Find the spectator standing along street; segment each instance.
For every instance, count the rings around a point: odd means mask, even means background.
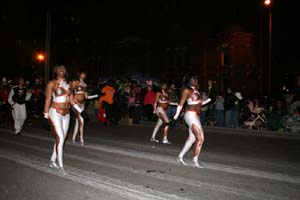
[[[151,81],[147,81],[147,85],[146,92],[144,98],[144,110],[146,117],[148,121],[154,121],[153,108],[153,106],[155,102],[156,95],[153,89],[152,81],[150,80]]]
[[[107,125],[113,125],[116,123],[114,109],[115,111],[114,107],[113,102],[114,104],[114,95],[116,91],[114,87],[113,86],[113,81],[111,80],[109,80],[107,84],[103,87],[101,91],[102,95],[100,98],[99,102],[101,103],[105,111],[107,120]]]
[[[7,128],[9,124],[10,116],[11,107],[8,101],[10,91],[10,87],[8,83],[6,78],[4,77],[2,80],[2,84],[0,90],[0,116],[0,122],[1,126]]]
[[[168,89],[169,99],[169,105],[167,111],[167,115],[170,121],[172,120],[174,115],[175,115],[178,104],[178,98],[175,84],[173,84],[175,83],[171,84],[169,90]],[[180,122],[176,121],[175,125],[174,126],[175,129],[179,129],[180,127]]]
[[[23,125],[27,117],[26,107],[25,102],[29,100],[31,98],[32,94],[24,85],[24,81],[23,77],[19,77],[17,81],[18,83],[17,85],[12,87],[10,91],[8,101],[9,103],[12,107],[12,114],[14,121],[15,136],[16,135],[20,135],[22,130]]]
[[[238,128],[239,126],[239,115],[240,101],[242,98],[240,93],[234,93],[231,88],[228,88],[227,91],[224,104],[225,112],[225,126],[229,128]]]
[[[208,113],[207,119],[208,117],[208,124],[209,124],[214,127],[216,119],[215,112],[215,103],[216,99],[217,91],[216,81],[210,80],[208,80],[208,91],[207,95],[211,100],[211,102],[206,106],[208,106],[207,115]]]
[[[210,104],[206,105],[202,107],[201,108],[201,112],[200,117],[201,123],[204,127],[205,126],[208,124],[207,113],[208,115],[208,109]],[[207,93],[205,92],[206,91],[202,92],[202,100],[204,101],[208,99]]]
[[[220,93],[219,93],[216,98],[215,104],[216,120],[216,126],[221,127],[225,126],[224,125],[224,100],[225,102],[223,95]]]

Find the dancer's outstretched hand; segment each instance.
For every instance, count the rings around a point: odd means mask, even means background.
[[[43,113],[43,117],[46,119],[50,118],[49,117],[49,113]]]
[[[202,106],[204,106],[205,105],[211,101],[211,98],[210,98],[206,99],[206,100],[202,102]]]
[[[43,116],[42,125],[45,129],[49,131],[50,130],[49,117],[49,113],[43,113]]]
[[[180,113],[176,113],[173,117],[173,120],[171,121],[177,121],[179,117]]]

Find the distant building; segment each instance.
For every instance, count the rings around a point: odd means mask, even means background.
[[[233,26],[228,28],[223,32],[218,33],[214,39],[211,39],[206,43],[204,48],[203,63],[201,70],[204,85],[206,84],[208,79],[216,80],[219,88],[223,91],[225,91],[227,87],[244,91],[252,95],[257,95],[262,92],[263,75],[263,71],[259,64],[258,50],[256,39],[253,33],[247,32],[239,26]]]

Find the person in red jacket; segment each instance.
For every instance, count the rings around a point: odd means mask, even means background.
[[[147,118],[147,120],[151,121],[155,120],[154,119],[153,111],[156,98],[156,95],[154,89],[153,91],[152,81],[150,80],[151,81],[147,81],[147,86],[143,104],[144,104],[144,108],[145,114]]]
[[[6,78],[4,77],[3,76],[2,83],[0,90],[0,110],[1,114],[0,119],[1,126],[5,127],[7,128],[9,124],[10,114],[11,107],[8,101],[10,89],[10,87],[8,83]]]

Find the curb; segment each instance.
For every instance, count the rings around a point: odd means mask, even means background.
[[[264,131],[248,129],[240,128],[233,128],[219,127],[203,126],[203,128],[204,132],[209,134],[210,133],[229,134],[240,135],[256,136],[269,137],[274,137],[292,139],[300,140],[300,133],[295,133],[283,131],[284,132],[274,131]],[[133,124],[130,126],[135,127],[141,126],[154,127],[156,123],[157,122],[142,121],[141,120],[139,124]],[[119,126],[125,126],[130,127],[127,121],[126,120],[122,120],[120,121],[119,122]],[[102,123],[96,120],[92,120],[86,124],[88,127],[88,124],[100,124]],[[186,131],[187,127],[183,124],[181,124],[180,130]],[[38,126],[33,126],[38,128],[38,127],[42,124],[38,122]]]
[[[299,139],[300,141],[300,133],[295,133],[284,131],[271,131],[267,130],[267,131],[248,129],[242,128],[235,128],[217,127],[203,126],[204,132],[211,133],[231,134],[247,135],[260,136],[272,137],[289,138]],[[141,121],[140,124],[134,124],[131,126],[147,126],[154,127],[156,123],[157,122]],[[128,126],[128,123],[124,120],[122,120],[118,123],[123,126]],[[181,130],[185,130],[188,128],[184,125],[181,125],[180,131]]]

